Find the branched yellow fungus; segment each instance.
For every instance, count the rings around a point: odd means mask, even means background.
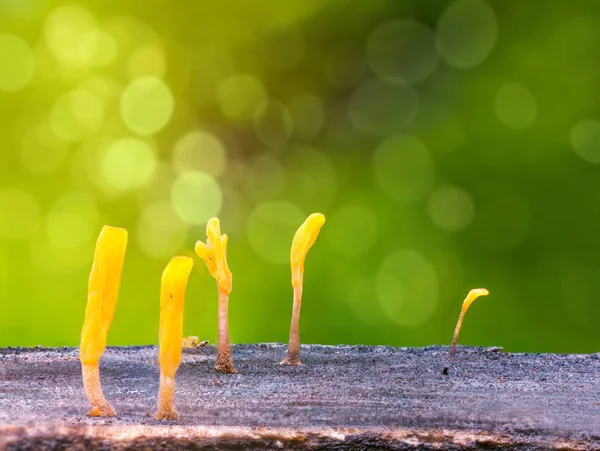
[[[163,273],[162,277],[160,303],[159,348],[159,360],[161,369],[160,376],[160,385],[158,399],[158,410],[154,418],[158,420],[176,420],[180,417],[174,406],[174,389],[175,385],[174,378],[180,364],[182,351],[183,323],[184,301],[188,281],[193,265],[193,260],[188,257],[175,257],[170,262]]]
[[[280,364],[293,365],[301,365],[300,356],[300,345],[299,326],[303,283],[304,265],[307,253],[314,244],[325,221],[325,215],[318,213],[312,213],[298,229],[293,239],[290,256],[292,277],[292,283],[294,296],[293,303],[293,308],[287,357]]]
[[[99,361],[106,346],[107,335],[115,312],[128,238],[128,232],[123,229],[106,226],[102,231],[97,242],[92,269],[90,274],[88,290],[88,298],[84,323],[81,336],[80,357],[85,392],[92,407],[88,414],[90,416],[115,416],[116,412],[109,402],[105,399],[101,387],[99,373]]]
[[[455,330],[450,350],[450,355],[456,355],[456,345],[464,317],[471,304],[480,296],[487,296],[489,293],[488,289],[480,288],[478,289],[473,289],[469,292],[467,296],[463,302],[461,311]]]
[[[219,218],[212,218],[208,221],[207,228],[207,242],[198,241],[195,248],[196,253],[205,263],[210,274],[216,281],[218,292],[218,336],[216,364],[215,368],[218,372],[225,373],[239,373],[234,367],[231,353],[228,323],[228,301],[232,288],[232,275],[227,263],[227,245],[228,239],[226,234],[221,235]]]

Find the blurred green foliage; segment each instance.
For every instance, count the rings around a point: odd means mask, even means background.
[[[0,1],[0,345],[77,345],[84,314],[88,276],[97,235],[104,223],[129,229],[130,239],[121,292],[108,344],[157,343],[160,274],[172,255],[193,255],[195,240],[204,239],[207,218],[217,214],[229,238],[229,260],[235,283],[229,304],[232,342],[287,341],[292,303],[288,249],[295,230],[310,212],[320,211],[329,218],[307,260],[300,336],[304,343],[422,345],[449,343],[464,295],[473,287],[487,287],[492,295],[476,303],[467,316],[459,342],[476,345],[500,345],[512,351],[593,352],[600,347],[595,318],[600,317],[600,112],[597,99],[600,85],[600,3],[588,1],[534,3],[473,0],[430,1],[166,2],[71,3],[37,0]],[[217,333],[217,288],[198,259],[186,297],[185,333],[214,341]]]

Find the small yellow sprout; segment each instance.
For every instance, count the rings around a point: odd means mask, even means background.
[[[219,218],[212,218],[208,221],[207,228],[207,240],[206,244],[201,241],[197,242],[195,249],[198,256],[203,259],[211,276],[216,280],[218,291],[218,321],[219,325],[218,332],[217,355],[215,368],[218,372],[225,373],[238,373],[233,364],[231,353],[228,323],[228,301],[232,288],[232,275],[227,263],[227,247],[228,239],[226,234],[221,235]]]
[[[198,336],[187,336],[189,337],[184,337],[182,341],[182,348],[185,349],[194,349],[205,346],[209,342],[205,341],[200,341]]]
[[[300,346],[299,325],[303,283],[304,265],[307,253],[315,242],[325,221],[325,215],[318,213],[312,213],[298,229],[293,239],[290,256],[291,263],[292,281],[294,296],[292,317],[289,342],[288,347],[288,355],[280,364],[293,365],[301,365],[300,356]]]
[[[159,350],[159,360],[161,369],[160,378],[160,385],[158,399],[158,410],[154,417],[158,420],[176,420],[180,417],[174,406],[174,382],[175,374],[179,367],[181,359],[182,347],[184,300],[188,281],[193,265],[193,260],[188,257],[175,257],[170,262],[163,273],[162,277],[160,303]]]
[[[128,238],[128,232],[123,229],[105,226],[102,231],[97,242],[92,269],[89,277],[88,298],[84,323],[81,335],[80,358],[85,392],[92,407],[88,414],[90,416],[101,416],[108,417],[117,415],[115,410],[105,398],[101,388],[99,372],[99,360],[106,346],[107,335],[115,312]]]
[[[456,345],[458,337],[462,324],[465,314],[470,306],[478,297],[482,296],[486,296],[490,293],[487,289],[481,288],[479,289],[473,289],[469,292],[467,296],[463,302],[461,311],[455,330],[450,350],[450,355],[454,356],[456,353]]]

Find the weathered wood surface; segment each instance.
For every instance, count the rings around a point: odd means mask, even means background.
[[[448,347],[404,348],[353,346],[302,346],[303,367],[286,367],[278,364],[285,355],[285,346],[279,344],[235,345],[232,352],[241,375],[220,375],[213,370],[216,349],[210,346],[186,352],[176,380],[176,403],[183,420],[164,424],[153,419],[158,388],[157,348],[153,347],[108,348],[101,362],[101,376],[105,394],[120,415],[113,419],[85,418],[88,405],[83,392],[77,349],[0,349],[0,449],[68,449],[72,447],[100,449],[199,449],[211,448],[306,449],[358,449],[372,447],[395,449],[470,449],[480,447],[504,449],[560,448],[565,449],[600,449],[600,359],[595,355],[510,354],[488,349],[461,347],[446,376],[442,372],[448,361]]]

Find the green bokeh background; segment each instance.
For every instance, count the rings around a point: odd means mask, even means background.
[[[286,342],[292,303],[288,255],[294,229],[314,210],[329,218],[307,259],[301,327],[303,343],[415,346],[449,343],[464,295],[473,287],[487,287],[492,295],[475,302],[467,316],[459,342],[474,345],[499,345],[510,351],[593,352],[600,348],[597,320],[600,316],[600,110],[600,3],[591,1],[531,3],[470,0],[432,1],[161,2],[75,3],[35,0],[12,0],[0,2],[0,34],[18,36],[30,47],[36,67],[30,77],[26,65],[0,41],[0,270],[0,346],[77,345],[84,314],[88,276],[97,235],[104,223],[129,229],[130,239],[120,296],[108,343],[115,345],[157,343],[160,274],[172,255],[192,255],[196,240],[205,238],[204,224],[189,224],[169,207],[183,201],[173,197],[171,187],[181,175],[174,150],[184,135],[199,129],[220,141],[226,158],[216,171],[208,150],[192,147],[188,156],[201,155],[193,168],[210,174],[222,192],[222,206],[217,208],[223,231],[229,234],[229,262],[235,282],[230,300],[230,329],[233,342]],[[119,106],[124,89],[140,76],[154,76],[169,86],[174,102],[166,124],[154,133],[140,135],[124,120]],[[217,291],[204,266],[197,259],[186,297],[185,333],[215,342],[217,330]],[[152,172],[140,177],[138,167],[109,167],[105,149],[121,138],[139,138],[151,148]],[[87,123],[88,101],[77,107],[73,124],[54,112],[61,95],[82,88],[102,104],[102,115],[75,137],[63,133]],[[223,83],[235,74],[245,74],[263,86],[263,94],[255,98],[241,88],[228,95]],[[139,188],[119,190],[109,182],[113,170],[127,181],[142,178]],[[254,107],[249,118],[231,117],[226,107]],[[80,44],[99,30],[108,48]],[[298,108],[298,95],[310,95],[310,108]],[[8,86],[8,79],[24,82],[17,90]],[[210,212],[210,208],[198,201],[198,212]],[[375,31],[391,22],[389,34]]]

